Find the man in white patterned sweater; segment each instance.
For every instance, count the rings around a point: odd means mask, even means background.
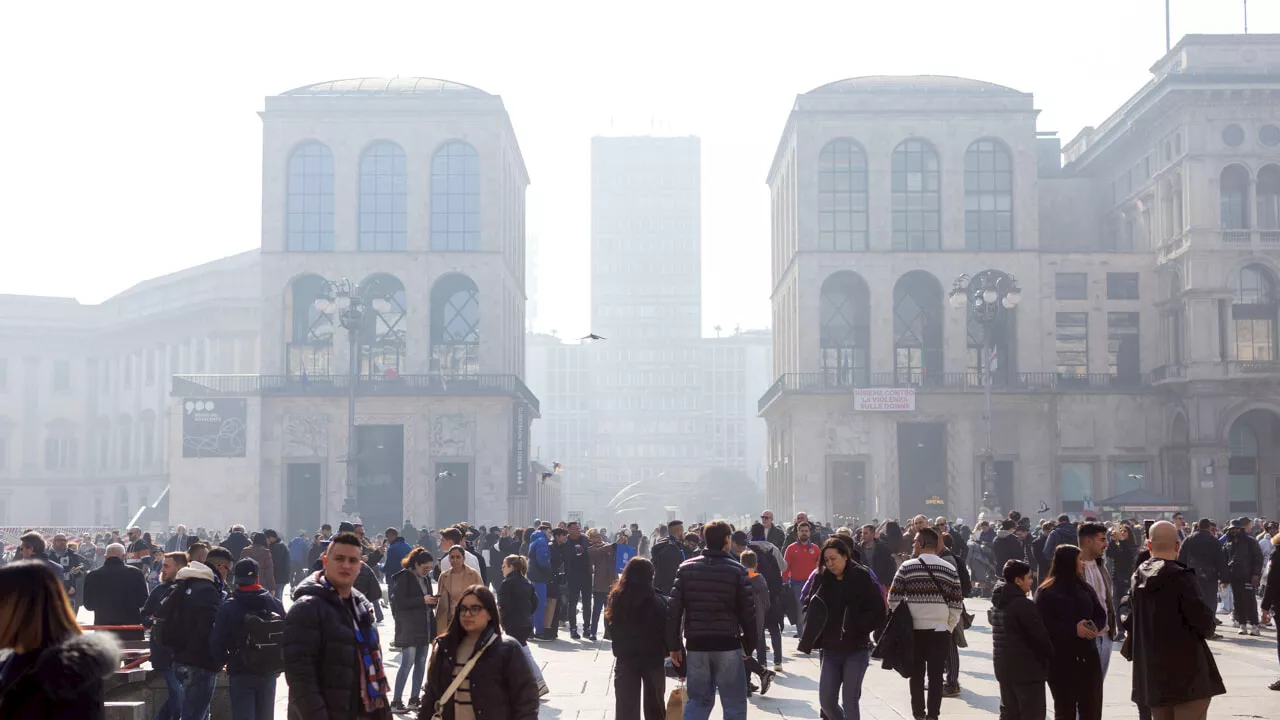
[[[917,720],[935,720],[939,715],[942,697],[944,668],[948,654],[951,633],[960,619],[963,599],[958,575],[954,567],[938,556],[941,543],[937,531],[925,526],[916,533],[914,550],[918,556],[904,562],[898,569],[888,593],[888,604],[892,611],[905,602],[911,616],[914,630],[914,664],[909,681],[913,717]],[[926,702],[923,684],[928,676],[928,698]]]

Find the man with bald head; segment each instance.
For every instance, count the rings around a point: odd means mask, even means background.
[[[1225,693],[1225,688],[1207,641],[1215,633],[1214,612],[1203,600],[1197,587],[1195,572],[1177,560],[1180,547],[1178,530],[1171,522],[1161,521],[1151,525],[1147,542],[1151,557],[1140,565],[1134,574],[1130,597],[1131,613],[1127,623],[1132,639],[1133,680],[1132,701],[1150,709],[1153,720],[1205,720],[1212,696]]]

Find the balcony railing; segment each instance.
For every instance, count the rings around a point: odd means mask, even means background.
[[[1222,230],[1222,241],[1224,245],[1247,245],[1251,244],[1251,236],[1252,234],[1250,230]]]
[[[439,395],[462,396],[514,396],[526,402],[535,413],[540,411],[539,401],[517,376],[509,374],[431,375],[361,376],[354,378],[356,395],[362,397],[389,396],[428,396]],[[347,375],[299,376],[295,375],[179,375],[173,377],[171,395],[178,397],[259,395],[264,396],[346,396],[350,390],[353,378]]]
[[[1272,361],[1233,361],[1229,363],[1229,371],[1231,374],[1254,375],[1263,375],[1280,374],[1280,362]]]
[[[922,392],[983,392],[980,373],[975,372],[955,373],[942,373],[926,376],[919,372],[873,373],[841,371],[810,373],[788,373],[781,376],[758,401],[758,410],[762,412],[782,393],[819,394],[842,394],[860,388],[915,388]],[[1135,375],[1035,373],[1015,373],[1003,375],[997,373],[992,380],[992,391],[1000,393],[1053,392],[1100,392],[1120,390],[1129,391],[1151,387],[1152,378],[1150,374]]]

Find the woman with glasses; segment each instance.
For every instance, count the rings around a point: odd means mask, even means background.
[[[445,720],[484,718],[488,720],[535,720],[538,716],[538,690],[531,668],[519,642],[502,634],[496,599],[487,587],[475,585],[465,589],[459,596],[447,631],[436,640],[429,670],[421,717],[428,717],[438,709]],[[447,691],[456,681],[458,685],[452,695]]]

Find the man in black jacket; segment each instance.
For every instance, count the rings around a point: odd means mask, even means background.
[[[48,552],[48,558],[63,569],[62,577],[63,585],[72,603],[74,612],[78,610],[82,603],[82,596],[76,592],[77,585],[83,583],[84,575],[88,570],[88,562],[75,551],[69,548],[67,536],[62,533],[57,533],[53,539],[52,547]]]
[[[592,612],[593,567],[589,553],[590,545],[586,536],[581,533],[580,524],[575,521],[568,524],[568,535],[565,544],[567,596],[565,598],[565,608],[570,628],[570,637],[574,640],[580,640],[577,621],[577,609],[579,598],[581,600],[584,631],[588,628]]]
[[[676,572],[680,565],[687,559],[683,544],[684,531],[682,522],[678,520],[672,520],[667,524],[668,536],[654,543],[651,549],[651,558],[655,568],[654,584],[657,590],[665,596],[669,596],[676,576]]]
[[[238,561],[241,553],[245,548],[251,545],[251,541],[247,534],[243,525],[234,525],[226,538],[220,545],[231,552],[233,561]]]
[[[1235,618],[1240,624],[1240,634],[1260,635],[1259,617],[1255,589],[1261,579],[1263,560],[1259,543],[1245,530],[1246,518],[1240,518],[1232,521],[1223,549],[1225,553]]]
[[[1219,583],[1226,583],[1228,576],[1226,559],[1219,541],[1212,533],[1212,521],[1207,518],[1201,518],[1196,525],[1196,529],[1182,544],[1177,558],[1180,563],[1195,572],[1197,584],[1202,600],[1211,607],[1217,608],[1217,591]]]
[[[285,674],[289,691],[289,712],[291,717],[325,720],[353,718],[390,719],[388,693],[372,606],[354,586],[362,565],[362,545],[354,533],[344,532],[332,537],[323,557],[324,569],[308,576],[293,591],[294,602],[286,615],[284,643]],[[362,658],[369,654],[372,667],[366,667]],[[367,688],[362,692],[361,681],[369,678]]]
[[[756,645],[755,608],[747,570],[728,555],[732,530],[725,521],[713,521],[704,528],[706,548],[701,555],[680,565],[677,571],[668,606],[667,643],[673,665],[685,665],[687,688],[687,708],[693,709],[693,716],[707,717],[714,705],[717,688],[725,705],[724,716],[746,718],[746,674],[743,654],[752,654]],[[687,658],[682,657],[682,646],[687,647]],[[683,626],[684,644],[680,641]]]
[[[165,555],[161,566],[160,583],[151,593],[142,609],[142,625],[151,630],[149,638],[150,661],[153,669],[162,673],[166,683],[168,694],[157,714],[156,718],[180,718],[182,695],[182,683],[175,670],[172,651],[163,645],[160,641],[164,631],[163,624],[156,616],[160,611],[160,606],[173,588],[179,571],[188,565],[187,553],[173,552]]]
[[[140,570],[124,563],[125,547],[114,542],[106,548],[104,566],[88,574],[84,586],[85,607],[95,613],[94,622],[99,625],[141,625],[141,608],[147,602],[148,592],[145,578]],[[142,640],[142,631],[117,631],[122,640]]]
[[[1022,541],[1015,532],[1017,525],[1016,521],[1009,519],[1005,519],[1001,523],[996,539],[992,544],[992,551],[994,556],[996,568],[1004,568],[1008,560],[1024,560],[1024,547]]]
[[[291,560],[288,546],[283,542],[276,530],[272,529],[265,529],[264,534],[268,542],[268,548],[271,554],[276,589],[275,598],[281,598],[291,575]]]
[[[1147,539],[1151,557],[1140,565],[1135,573],[1130,596],[1131,613],[1127,622],[1131,638],[1133,667],[1132,702],[1152,709],[1152,716],[1158,718],[1206,718],[1212,696],[1226,693],[1215,661],[1206,641],[1215,631],[1213,606],[1204,602],[1199,593],[1195,573],[1178,561],[1179,547],[1176,527],[1165,520],[1153,524]]]
[[[248,626],[245,619],[252,614],[264,620],[283,620],[285,613],[282,603],[262,587],[259,576],[260,567],[254,559],[246,557],[236,563],[234,571],[235,592],[230,594],[218,610],[211,634],[210,643],[212,655],[220,667],[225,662],[228,674],[232,714],[235,718],[274,718],[275,696],[279,670],[272,672],[271,668],[257,667],[247,647]]]
[[[786,534],[781,527],[777,526],[774,522],[774,513],[767,509],[762,512],[761,521],[765,529],[765,539],[776,547],[781,554],[786,545]]]
[[[1045,683],[1048,678],[1049,661],[1053,653],[1053,646],[1047,630],[1034,603],[1027,597],[1033,581],[1030,565],[1019,558],[1007,560],[1002,570],[1003,579],[996,584],[992,593],[992,605],[988,615],[993,637],[993,664],[1000,691],[1000,718],[1044,718],[1046,713]]]
[[[221,577],[216,574],[215,567],[222,568],[229,564],[231,554],[225,548],[217,547],[210,550],[207,557],[208,565],[194,561],[178,571],[175,585],[160,607],[156,616],[164,625],[161,642],[173,652],[173,660],[180,675],[186,674],[182,692],[182,718],[202,718],[209,712],[218,672],[222,665],[214,657],[210,648],[210,637],[216,615],[223,598]]]
[[[1078,545],[1076,528],[1068,514],[1064,513],[1057,518],[1058,523],[1050,533],[1044,545],[1043,556],[1046,561],[1051,563],[1056,547],[1061,544]]]

